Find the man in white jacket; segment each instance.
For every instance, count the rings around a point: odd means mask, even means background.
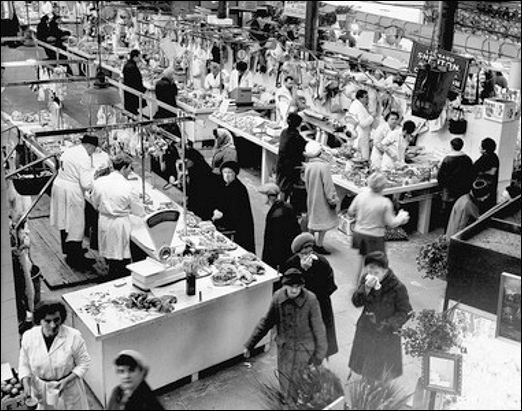
[[[370,139],[371,127],[375,118],[369,112],[368,108],[369,100],[369,96],[367,90],[361,89],[356,92],[356,99],[350,104],[349,113],[357,122],[357,142],[356,146],[360,152],[363,159],[369,160],[370,156]]]
[[[130,217],[132,205],[137,206],[139,202],[139,194],[127,179],[132,170],[132,159],[126,155],[118,155],[113,160],[114,171],[108,175],[95,180],[91,198],[92,206],[99,211],[98,234],[99,254],[107,260],[109,267],[108,277],[112,280],[129,274],[125,267],[130,261],[131,256],[130,249],[131,224]]]
[[[86,269],[93,264],[83,256],[82,242],[84,237],[85,223],[84,215],[85,203],[85,192],[90,191],[92,187],[94,174],[92,155],[98,145],[98,137],[90,135],[84,135],[80,144],[67,149],[61,155],[58,175],[54,182],[51,194],[50,215],[50,223],[59,229],[61,234],[62,252],[67,255],[66,262],[72,267],[80,269]]]

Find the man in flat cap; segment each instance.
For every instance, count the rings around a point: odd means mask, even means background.
[[[92,189],[94,173],[92,165],[92,155],[98,146],[98,137],[90,135],[84,135],[81,140],[81,144],[66,149],[60,157],[58,175],[54,181],[51,194],[50,215],[50,223],[60,230],[61,237],[62,251],[66,256],[66,261],[72,268],[85,269],[92,267],[92,262],[84,257],[84,252],[82,248],[85,226],[84,212],[85,206],[85,193]]]
[[[267,196],[267,203],[270,207],[266,217],[264,240],[262,259],[265,263],[275,268],[282,266],[285,261],[292,255],[291,244],[294,238],[301,232],[300,225],[298,224],[296,214],[292,206],[279,198],[280,193],[280,189],[276,183],[267,183],[261,187],[258,191]]]
[[[320,365],[325,357],[327,350],[326,332],[321,315],[319,303],[315,295],[304,288],[304,279],[300,270],[292,268],[284,273],[282,280],[283,288],[274,293],[270,307],[266,316],[261,319],[252,335],[245,345],[244,356],[249,359],[251,352],[259,341],[275,326],[277,327],[278,371],[280,389],[288,399],[296,400],[296,381],[303,373],[303,369],[310,364]]]

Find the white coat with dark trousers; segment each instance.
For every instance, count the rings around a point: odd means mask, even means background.
[[[104,258],[117,260],[130,259],[130,246],[131,224],[130,217],[132,204],[137,204],[139,200],[139,195],[130,182],[118,171],[114,171],[107,176],[101,177],[95,180],[93,191],[91,197],[91,201],[95,209],[99,211],[98,231],[99,253]]]
[[[92,166],[92,159],[82,144],[64,150],[60,158],[60,165],[58,175],[54,181],[51,194],[50,215],[50,221],[51,225],[56,227],[60,230],[65,230],[68,234],[66,241],[73,241],[78,242],[83,240],[85,224],[84,214],[85,202],[84,192],[92,188],[94,172]]]
[[[369,143],[370,141],[371,127],[374,121],[374,117],[370,114],[365,106],[358,100],[354,100],[351,104],[349,109],[349,113],[353,117],[357,119],[357,147],[361,153],[363,159],[368,160],[370,157]]]
[[[23,334],[19,358],[19,378],[31,377],[31,395],[39,400],[39,409],[84,410],[89,409],[86,390],[83,378],[89,367],[91,359],[87,351],[85,342],[79,331],[62,324],[58,333],[48,351],[44,339],[41,326],[34,327]],[[47,392],[55,385],[54,381],[60,380],[72,373],[76,374],[77,378],[73,379],[63,390],[57,404],[52,407],[47,401]]]
[[[314,231],[326,231],[334,228],[338,226],[338,216],[336,211],[336,207],[339,201],[335,187],[329,169],[329,164],[320,158],[312,158],[305,165],[304,179],[307,193],[308,223],[308,229]]]

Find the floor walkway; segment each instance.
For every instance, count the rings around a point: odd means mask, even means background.
[[[268,353],[262,353],[254,357],[250,366],[239,360],[234,363],[212,370],[196,382],[179,386],[168,387],[160,391],[160,398],[167,409],[185,410],[183,409],[266,409],[260,396],[259,382],[273,377],[276,366],[276,350],[274,345]],[[347,365],[355,329],[355,324],[360,314],[360,310],[353,307],[351,300],[359,256],[350,246],[351,239],[337,230],[333,230],[326,235],[325,246],[332,250],[332,255],[327,257],[334,269],[336,282],[339,288],[332,297],[340,351],[329,359],[326,365],[344,381],[349,373]],[[443,281],[422,279],[415,266],[415,257],[420,246],[436,237],[437,232],[426,236],[413,235],[408,242],[387,243],[390,266],[407,287],[414,310],[429,308],[441,310],[445,286]],[[257,254],[261,255],[265,216],[268,209],[263,197],[256,190],[260,183],[259,170],[242,170],[239,177],[248,187],[253,210],[256,235]],[[26,112],[39,110],[36,95],[27,87],[7,88],[2,96],[2,110],[9,113],[15,110]],[[87,112],[79,102],[81,95],[81,85],[71,84],[65,102],[65,111],[80,123],[87,124]],[[404,356],[404,374],[399,381],[407,393],[413,391],[421,370],[419,361]],[[34,55],[34,49],[21,48],[13,50],[2,47],[2,61],[14,61],[23,60]],[[6,70],[5,76],[9,82],[29,77],[31,69],[24,68],[17,71]],[[42,297],[58,297],[62,294],[86,286],[81,286],[51,292],[44,286]],[[100,404],[91,396],[90,402],[93,409],[101,409]]]

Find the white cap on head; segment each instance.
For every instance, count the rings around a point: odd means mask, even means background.
[[[315,141],[309,141],[306,145],[304,155],[307,157],[312,158],[317,157],[321,154],[322,148],[321,144]]]
[[[41,8],[42,12],[42,16],[45,15],[47,15],[53,13],[53,7],[51,3],[49,2],[45,2]]]

